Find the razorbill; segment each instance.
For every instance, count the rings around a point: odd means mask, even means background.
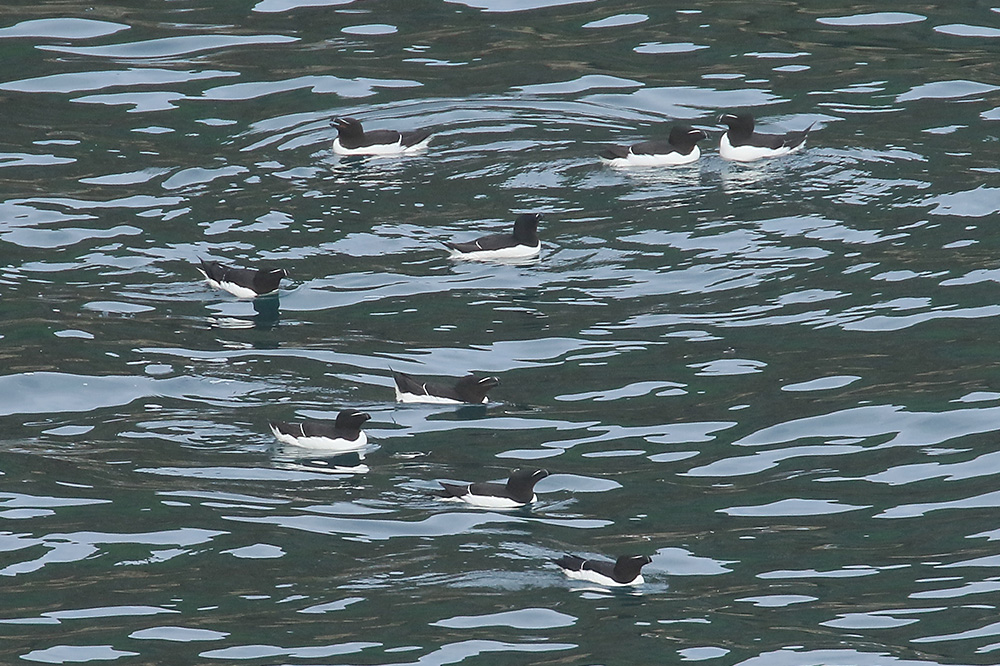
[[[601,559],[585,559],[578,556],[568,554],[552,561],[561,568],[568,577],[608,586],[639,585],[645,583],[641,573],[642,567],[652,561],[650,557],[645,555],[622,555],[614,562]]]
[[[718,121],[727,125],[728,129],[723,135],[720,142],[720,154],[722,158],[733,161],[746,162],[785,155],[801,149],[804,145],[812,124],[804,130],[794,131],[781,135],[763,134],[754,132],[755,123],[752,114],[746,112],[742,113],[723,113]]]
[[[250,299],[271,293],[277,290],[281,279],[287,277],[285,269],[246,269],[227,266],[215,261],[208,261],[200,259],[201,265],[194,267],[201,272],[211,287],[224,290],[239,298]]]
[[[537,233],[538,224],[541,217],[541,213],[524,213],[516,219],[512,233],[487,235],[469,242],[444,242],[450,250],[452,258],[479,260],[504,259],[521,259],[536,256],[540,250],[540,243]]]
[[[342,155],[398,155],[415,153],[427,147],[432,133],[430,130],[418,130],[406,132],[391,130],[380,130],[364,131],[360,121],[350,116],[334,119],[333,124],[338,129],[338,136],[333,143],[333,152]]]
[[[488,404],[487,392],[499,384],[499,379],[495,377],[478,377],[471,374],[460,379],[452,386],[439,383],[424,381],[402,372],[392,371],[395,387],[396,401],[406,403],[457,404],[473,403],[478,404]]]
[[[700,156],[700,150],[696,142],[707,138],[707,134],[701,130],[685,125],[677,125],[672,128],[666,141],[656,140],[638,143],[630,146],[618,145],[607,145],[600,157],[612,167],[642,166],[668,166],[686,164],[696,161]]]
[[[335,451],[344,451],[362,448],[367,444],[367,434],[361,430],[362,425],[372,417],[367,413],[355,410],[344,410],[339,413],[334,423],[319,421],[307,421],[299,423],[270,422],[270,428],[278,441],[299,447]]]
[[[466,484],[455,484],[439,482],[442,488],[434,493],[440,498],[463,501],[475,506],[487,508],[516,508],[535,502],[537,498],[534,492],[534,487],[537,482],[548,476],[549,472],[543,469],[525,470],[518,469],[512,473],[505,484],[490,482],[485,482]]]

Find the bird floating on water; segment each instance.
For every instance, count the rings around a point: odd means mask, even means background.
[[[541,218],[541,213],[526,213],[518,216],[514,224],[513,233],[490,234],[468,242],[447,242],[443,243],[451,250],[451,258],[479,260],[504,259],[522,259],[536,256],[540,251],[540,242],[537,232],[538,223]]]
[[[755,123],[753,116],[747,112],[740,113],[723,113],[718,121],[727,125],[728,129],[723,135],[720,141],[720,156],[727,160],[745,162],[786,155],[801,149],[804,145],[812,124],[804,130],[794,131],[779,135],[758,133],[754,131]]]
[[[505,483],[485,482],[466,484],[456,484],[439,482],[442,488],[435,493],[439,498],[462,501],[475,506],[487,508],[514,508],[524,506],[537,500],[534,490],[535,483],[550,475],[548,471],[543,469],[514,470]]]
[[[333,143],[333,152],[342,155],[380,155],[384,156],[410,154],[421,151],[429,144],[432,132],[428,130],[417,130],[404,132],[382,129],[365,131],[358,119],[347,117],[334,119],[333,124],[338,129],[338,136]]]
[[[395,387],[396,401],[406,403],[455,404],[488,404],[487,392],[501,383],[497,377],[480,377],[470,374],[460,379],[452,385],[424,381],[402,372],[392,371]]]
[[[701,155],[697,142],[708,137],[704,131],[685,125],[677,125],[672,128],[666,141],[660,140],[646,141],[629,146],[621,145],[607,145],[600,157],[612,167],[644,166],[670,166],[686,164],[696,161]]]
[[[217,261],[208,261],[201,259],[201,264],[194,267],[201,272],[211,287],[229,292],[238,298],[251,299],[271,293],[277,290],[281,279],[287,277],[287,272],[283,269],[252,269],[238,268],[225,265]]]
[[[367,435],[360,427],[371,418],[370,414],[356,410],[345,410],[340,412],[333,424],[325,421],[307,421],[298,423],[278,422],[270,422],[270,429],[278,441],[299,447],[332,451],[347,451],[362,448],[368,443]]]
[[[568,577],[607,586],[639,585],[645,583],[641,573],[642,567],[652,561],[650,557],[645,555],[622,555],[614,562],[601,559],[587,559],[577,556],[568,554],[552,561],[561,568]]]

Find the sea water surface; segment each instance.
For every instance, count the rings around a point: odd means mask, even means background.
[[[940,5],[534,0],[179,0],[8,5],[0,13],[0,90],[5,128],[0,153],[0,657],[2,663],[241,664],[651,664],[693,662],[746,666],[994,664],[1000,659],[1000,345],[1000,71],[1000,8],[981,3]],[[771,132],[813,127],[806,149],[782,160],[741,165],[718,158],[719,113],[749,108]],[[268,420],[331,419],[343,408],[368,411],[369,447],[341,458],[277,447]],[[615,170],[598,161],[601,145],[663,138],[674,121],[709,131],[699,162],[679,168]],[[525,210],[543,212],[541,257],[522,264],[453,262],[440,243],[501,231]],[[533,507],[512,511],[478,510],[432,498],[439,481],[493,481],[528,466],[548,469]],[[501,378],[487,407],[398,406],[389,368],[443,381],[474,371]],[[433,129],[425,154],[397,159],[342,158],[332,154],[333,117],[360,117],[368,128]],[[278,296],[246,302],[208,288],[192,266],[201,256],[243,266],[280,265],[290,273]],[[650,555],[642,586],[613,590],[569,581],[550,561],[565,552],[589,556]]]

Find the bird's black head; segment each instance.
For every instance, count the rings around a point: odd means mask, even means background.
[[[549,475],[548,471],[541,469],[518,469],[511,473],[506,484],[507,489],[509,494],[516,499],[526,503],[531,501],[534,494],[534,487],[537,482]]]
[[[358,410],[344,410],[339,413],[336,419],[336,428],[359,430],[364,423],[372,417],[369,414]]]
[[[523,483],[528,483],[532,486],[542,479],[550,475],[549,471],[542,469],[517,469],[511,473],[507,483],[515,481]]]
[[[672,128],[668,139],[669,143],[675,147],[682,149],[689,149],[698,143],[697,142],[708,138],[707,134],[703,131],[687,125],[677,125]]]
[[[645,565],[651,563],[652,561],[651,557],[646,555],[623,555],[618,558],[616,562],[616,567],[628,567],[629,569],[633,569],[637,572]]]
[[[748,112],[733,113],[728,112],[722,114],[719,118],[718,122],[725,124],[731,132],[748,136],[753,133],[755,123],[753,115]]]
[[[476,384],[484,389],[491,389],[499,385],[500,381],[497,377],[493,376],[489,376],[476,379]]]
[[[278,268],[279,269],[259,270],[254,274],[252,288],[256,291],[258,295],[268,294],[278,289],[280,280],[288,276],[284,269]]]
[[[333,125],[337,128],[339,136],[344,137],[361,137],[364,133],[361,122],[357,119],[350,117],[337,118],[332,121]]]
[[[514,238],[519,242],[531,244],[535,244],[538,240],[537,233],[538,224],[542,216],[542,213],[526,213],[518,216],[515,222],[513,234]]]
[[[471,403],[479,403],[483,402],[488,391],[500,384],[499,378],[493,376],[485,377],[480,377],[470,374],[457,381],[455,385],[455,390],[464,401]]]
[[[619,582],[626,583],[630,582],[636,578],[640,573],[643,566],[650,563],[653,560],[648,555],[625,555],[619,557],[616,562],[614,568],[614,576]]]

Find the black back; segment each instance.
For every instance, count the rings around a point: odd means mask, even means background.
[[[391,371],[395,383],[400,392],[409,393],[419,395],[427,394],[426,384],[418,380],[414,377],[405,373],[395,371]]]
[[[454,484],[438,481],[442,488],[431,492],[436,496],[444,498],[459,498],[471,492],[472,484]],[[504,488],[499,484],[485,484],[495,486],[499,489]]]
[[[572,571],[578,571],[582,570],[587,561],[583,558],[573,555],[566,554],[558,558],[551,561],[564,569]]]
[[[632,145],[629,151],[633,154],[642,155],[659,155],[674,152],[679,152],[674,145],[668,141],[658,140],[651,140]],[[690,148],[688,150],[684,152],[690,152]]]
[[[445,246],[460,252],[473,252],[487,250],[496,250],[520,245],[535,246],[539,244],[537,229],[538,223],[542,215],[538,213],[527,213],[520,215],[515,221],[513,234],[495,234],[484,236],[469,242],[445,242]]]
[[[474,241],[462,242],[445,242],[446,246],[454,250],[465,253],[489,250],[496,250],[514,246],[518,244],[515,240],[512,234],[494,234],[481,237]]]
[[[808,126],[805,130],[795,131],[786,133],[783,138],[783,145],[792,148],[799,145],[805,141],[814,124],[814,123]]]
[[[413,146],[422,142],[433,133],[431,130],[412,130],[414,131],[402,132],[400,134],[402,145],[406,147]]]

